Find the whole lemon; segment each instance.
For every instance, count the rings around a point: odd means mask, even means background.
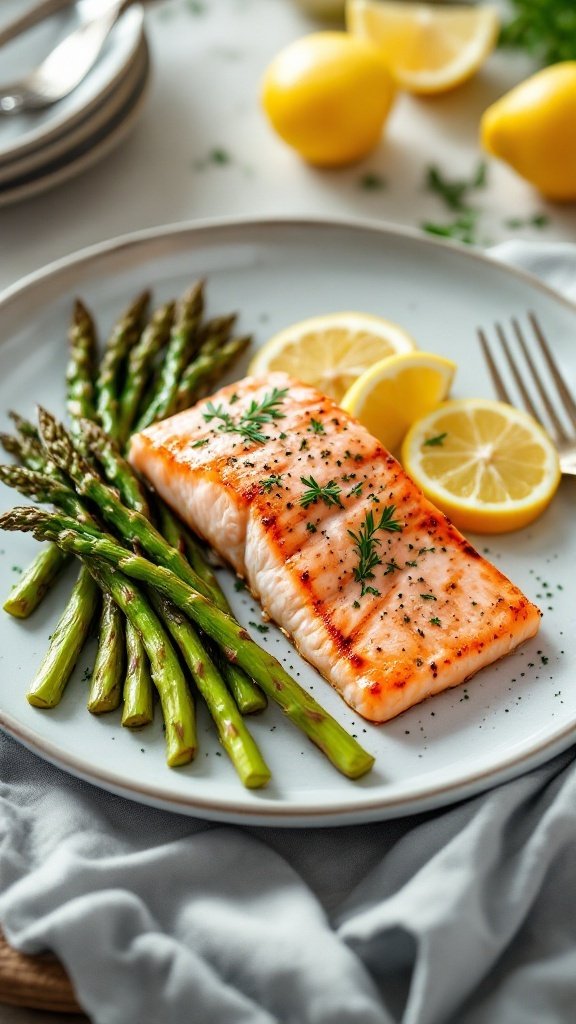
[[[576,200],[576,61],[567,61],[550,66],[532,76],[503,96],[485,111],[481,123],[481,141],[487,151],[505,161],[547,197],[553,200]]]
[[[376,147],[394,98],[393,81],[378,47],[370,41],[353,37],[343,32],[329,31],[309,35],[298,40],[281,51],[268,67],[263,80],[262,101],[265,112],[276,132],[306,160],[315,165],[326,166],[343,165],[360,159]]]

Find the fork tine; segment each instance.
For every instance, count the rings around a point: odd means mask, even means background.
[[[534,313],[530,312],[528,316],[546,362],[562,398],[565,410],[575,428],[576,426],[576,405],[568,389],[553,357],[540,325]]]
[[[569,438],[542,383],[541,378],[530,353],[518,321],[513,317],[512,322],[513,328],[527,364],[530,370],[535,386],[546,409],[548,415],[556,431],[558,440],[562,442],[568,442]]]
[[[508,364],[521,395],[525,406],[533,417],[541,424],[541,418],[524,383],[513,358],[506,338],[500,324],[495,324],[495,329],[506,357]]]
[[[511,404],[511,399],[492,356],[485,333],[480,327],[477,333],[492,380],[494,387],[499,398],[506,403]]]

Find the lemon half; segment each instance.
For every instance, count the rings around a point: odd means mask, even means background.
[[[469,6],[443,5],[377,0],[349,0],[347,8],[347,22],[349,30],[358,37],[370,39],[380,47],[392,74],[398,85],[412,93],[438,93],[452,88],[472,76],[485,60],[495,46],[499,29],[499,17],[497,9],[490,5]]]
[[[341,402],[343,408],[362,422],[391,452],[396,453],[408,429],[414,421],[427,414],[447,397],[456,368],[455,362],[434,354],[414,351],[388,357],[371,367],[355,381],[346,393]]]
[[[414,340],[402,327],[378,316],[355,312],[342,312],[313,317],[296,323],[274,335],[255,355],[249,366],[249,374],[263,375],[273,371],[283,371],[306,383],[311,384],[338,402],[353,382],[376,362],[391,354],[412,351],[416,346]]]
[[[516,530],[529,524],[541,514],[552,499],[560,481],[560,469],[557,451],[542,427],[529,415],[505,403],[481,399],[461,399],[447,402],[412,426],[402,445],[402,460],[408,473],[429,498],[462,530],[483,533],[498,533]]]

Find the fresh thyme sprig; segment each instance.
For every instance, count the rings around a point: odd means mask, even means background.
[[[207,403],[206,410],[203,414],[206,423],[216,419],[222,420],[217,429],[223,432],[239,433],[245,440],[257,443],[265,443],[268,438],[261,430],[264,425],[283,418],[285,414],[278,409],[288,392],[288,388],[280,389],[275,388],[269,393],[265,394],[261,401],[252,400],[247,410],[236,421],[232,416],[222,405],[215,406],[211,401]]]
[[[374,578],[374,568],[383,563],[377,549],[381,546],[381,541],[375,535],[378,531],[391,532],[400,532],[404,526],[394,518],[396,509],[393,504],[383,509],[378,521],[374,522],[374,515],[372,510],[368,511],[358,533],[348,530],[348,534],[352,539],[358,555],[358,565],[354,570],[354,578],[361,586],[361,597],[368,593],[378,596],[380,592],[366,582]],[[389,568],[387,572],[395,571],[399,567],[394,563],[394,569]]]
[[[340,486],[333,480],[330,481],[324,486],[319,485],[313,477],[307,478],[301,477],[301,482],[308,488],[303,494],[300,499],[300,503],[305,509],[321,499],[328,506],[335,506],[344,507],[339,497],[341,490]]]

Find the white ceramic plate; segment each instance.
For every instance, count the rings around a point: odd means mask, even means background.
[[[119,83],[142,43],[144,32],[144,15],[140,5],[133,5],[122,17],[112,31],[99,59],[89,75],[73,92],[58,103],[41,111],[9,117],[0,117],[0,165],[8,164],[53,140],[89,115]],[[71,6],[2,48],[0,63],[0,84],[18,78],[39,63],[56,43],[75,27],[80,16],[95,11],[95,0],[80,0],[79,4]],[[22,0],[3,0],[2,9],[3,24],[20,14]]]
[[[102,118],[95,116],[95,131],[90,124],[87,133],[82,125],[72,131],[70,135],[78,135],[72,146],[38,167],[0,184],[0,207],[14,204],[42,193],[67,181],[86,170],[104,157],[120,144],[134,126],[143,106],[147,91],[150,69],[150,63],[147,43],[144,39],[134,64],[134,76],[130,75],[128,81],[119,85],[116,100],[104,109]]]
[[[115,123],[118,116],[130,105],[148,73],[149,67],[149,57],[146,41],[144,38],[117,85],[90,114],[73,125],[70,129],[47,140],[44,145],[27,152],[21,157],[0,165],[0,188],[8,190],[22,177],[46,175],[46,168],[52,168],[55,164],[72,162],[70,157],[92,140],[108,133],[109,126]]]
[[[369,821],[444,805],[519,774],[567,747],[576,737],[575,630],[576,582],[575,480],[565,480],[549,511],[530,529],[504,537],[472,540],[545,610],[540,635],[515,654],[460,687],[425,702],[382,727],[363,722],[298,655],[275,628],[261,636],[250,623],[258,623],[258,610],[249,598],[234,590],[232,577],[223,570],[222,579],[238,617],[377,758],[373,773],[356,783],[343,778],[272,708],[251,723],[273,772],[273,782],[265,791],[244,791],[204,718],[200,718],[200,753],[193,764],[177,771],[165,767],[161,722],[137,734],[121,729],[118,714],[95,718],[87,714],[85,673],[92,657],[86,651],[59,707],[47,713],[29,707],[24,695],[71,585],[68,576],[30,620],[23,622],[0,615],[0,725],[40,755],[97,785],[150,804],[221,820],[303,826]],[[363,310],[391,318],[412,333],[421,347],[458,360],[455,395],[493,395],[476,343],[475,328],[535,309],[549,336],[572,388],[576,388],[576,308],[525,275],[504,268],[485,257],[412,234],[357,224],[278,221],[226,223],[152,231],[91,249],[36,274],[0,298],[0,410],[14,407],[31,414],[36,400],[58,412],[62,410],[67,325],[73,298],[80,293],[96,313],[104,333],[132,295],[145,285],[153,285],[156,302],[179,294],[196,276],[207,275],[209,303],[212,311],[241,310],[241,330],[254,330],[256,345],[293,320],[341,308]],[[29,537],[0,535],[0,572],[6,589],[37,548]],[[1,509],[19,502],[11,492],[0,491]]]

